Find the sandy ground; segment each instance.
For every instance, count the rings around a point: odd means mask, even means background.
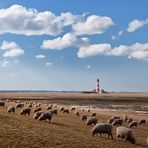
[[[42,106],[42,110],[45,111],[47,107],[47,103],[54,104],[58,104],[58,110],[62,106],[69,108],[72,106],[77,106],[76,110],[80,112],[80,115],[85,115],[90,116],[92,112],[96,112],[98,120],[103,122],[107,122],[108,118],[112,117],[113,115],[122,117],[126,115],[133,118],[137,121],[143,118],[147,120],[147,124],[132,128],[133,133],[136,138],[136,144],[132,144],[121,140],[117,143],[115,133],[116,127],[113,127],[113,133],[114,139],[107,139],[107,135],[100,136],[94,137],[91,136],[91,130],[94,126],[86,126],[86,123],[80,120],[80,118],[74,115],[74,111],[70,111],[70,114],[64,114],[59,111],[57,116],[56,114],[51,121],[51,123],[45,122],[47,121],[40,122],[33,119],[33,112],[34,108],[33,106],[31,114],[29,117],[19,115],[20,109],[17,109],[16,114],[8,114],[6,111],[8,107],[16,104],[12,103],[6,103],[6,107],[0,107],[0,147],[5,148],[11,147],[14,148],[31,148],[51,148],[55,147],[66,148],[93,148],[142,148],[147,147],[146,140],[147,135],[148,136],[148,113],[141,114],[141,113],[129,110],[126,109],[126,105],[139,105],[148,106],[148,100],[147,98],[148,94],[107,94],[103,95],[93,94],[66,93],[65,93],[0,93],[0,99],[20,99],[23,103],[26,99],[30,102],[38,102],[45,103]],[[118,106],[116,111],[108,110],[103,110],[107,106],[116,105]],[[91,113],[88,113],[87,110],[90,107],[92,107]],[[125,109],[121,110],[121,109],[118,105],[125,106]],[[82,108],[87,106],[88,107],[85,111],[82,111]],[[123,123],[124,126],[128,127],[128,123]],[[103,106],[101,111],[100,106]],[[99,110],[97,108],[99,105]],[[144,108],[145,112],[147,110]]]

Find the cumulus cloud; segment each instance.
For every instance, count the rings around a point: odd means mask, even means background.
[[[65,48],[73,47],[77,46],[75,47],[85,46],[89,44],[90,42],[91,41],[87,38],[78,38],[75,34],[71,33],[69,33],[65,34],[63,37],[59,37],[52,40],[44,40],[41,46],[41,48],[55,50],[61,50]]]
[[[128,46],[126,45],[121,45],[117,47],[112,48],[110,44],[96,44],[85,47],[83,47],[79,48],[79,50],[77,54],[79,58],[85,58],[93,56],[101,55],[106,56],[126,56],[130,59],[133,58],[139,60],[144,60],[148,61],[148,43],[143,43],[145,44],[140,43],[136,43]]]
[[[27,8],[20,5],[12,5],[11,7],[4,9],[0,9],[0,34],[9,33],[15,34],[32,35],[41,35],[45,34],[50,35],[57,35],[63,31],[63,27],[70,25],[81,19],[82,16],[78,15],[75,15],[69,12],[64,13],[60,13],[62,14],[58,16],[53,13],[49,11],[39,12],[35,9],[27,9]]]
[[[39,59],[43,59],[47,56],[40,54],[35,56],[37,57],[35,58]]]
[[[19,47],[20,46],[15,43],[16,42],[3,41],[2,45],[0,46],[1,50],[4,50],[5,51],[3,55],[3,57],[11,57],[11,58],[20,56],[24,54],[25,53],[24,50]]]
[[[101,16],[91,15],[90,17],[89,15],[85,21],[80,21],[75,24],[73,24],[73,31],[78,35],[83,35],[87,34],[88,35],[97,34],[101,34],[105,32],[108,28],[114,24],[111,18],[106,16]]]
[[[123,35],[123,30],[121,30],[116,34],[118,35],[114,35],[110,38],[112,38],[112,40],[116,40],[118,38]]]
[[[144,20],[138,20],[136,19],[132,21],[128,24],[127,32],[133,32],[138,29],[144,26],[144,25],[148,25],[148,19]]]
[[[79,58],[83,58],[99,55],[106,55],[110,52],[111,48],[111,45],[109,44],[95,44],[88,46],[84,47],[80,47],[78,53],[77,54]]]

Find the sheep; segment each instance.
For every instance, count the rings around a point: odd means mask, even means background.
[[[134,120],[132,118],[128,118],[127,121],[128,124]]]
[[[108,134],[108,139],[111,135],[112,140],[113,139],[112,130],[112,125],[108,123],[98,123],[95,125],[96,126],[92,128],[91,132],[92,136],[94,136],[99,133],[101,137],[102,132],[104,134]]]
[[[50,111],[50,112],[57,115],[57,110],[55,109],[53,110]]]
[[[83,108],[82,111],[85,111]]]
[[[15,107],[14,106],[10,106],[9,108],[8,106],[7,112],[9,113],[13,112],[14,114],[15,110]]]
[[[80,119],[83,121],[83,120],[87,120],[87,116],[86,115],[82,115]]]
[[[120,119],[120,117],[116,116],[111,117],[109,120],[108,118],[108,123],[114,123],[112,122],[116,119]]]
[[[92,113],[91,116],[92,117],[96,117],[96,113]]]
[[[29,104],[28,107],[31,108],[32,108],[32,104]]]
[[[71,109],[71,111],[75,110],[75,107],[71,107],[70,111]]]
[[[36,111],[40,111],[43,110],[39,107],[38,107],[34,109],[34,113],[38,112]]]
[[[124,118],[124,122],[126,122],[128,120],[128,116],[125,116]]]
[[[22,103],[17,103],[15,107],[16,108],[20,108],[24,107],[24,104]]]
[[[79,113],[79,112],[78,113],[77,111],[73,113],[77,116],[81,115]]]
[[[120,125],[122,125],[123,121],[122,119],[115,119],[112,123],[113,126]]]
[[[96,125],[98,121],[99,120],[95,117],[89,117],[86,122],[86,125]]]
[[[38,119],[42,113],[45,113],[42,111],[37,111],[34,115],[34,119]]]
[[[61,107],[60,109],[61,113],[64,109],[64,107]]]
[[[31,111],[31,109],[29,108],[24,108],[20,111],[20,115],[24,115],[28,114],[28,117],[30,115]]]
[[[47,110],[51,110],[52,108],[53,107],[49,106],[48,105]]]
[[[138,124],[136,121],[133,121],[129,123],[129,127],[131,128],[135,126],[136,128]]]
[[[118,127],[116,130],[116,134],[117,140],[118,142],[119,138],[122,138],[122,141],[124,139],[131,142],[131,143],[135,143],[136,139],[135,141],[135,138],[132,133],[131,129],[121,126],[122,127]]]
[[[90,109],[88,109],[88,112],[90,112]]]
[[[146,122],[146,120],[145,119],[141,119],[139,122],[139,125],[147,123]]]
[[[42,113],[39,117],[39,121],[46,120],[48,119],[49,121],[50,122],[52,118],[53,114],[54,113],[48,112],[44,112],[46,113]]]
[[[69,113],[69,110],[67,109],[65,109],[61,112],[64,113]]]
[[[0,101],[0,106],[4,106],[3,107],[5,106],[5,102],[4,101]]]

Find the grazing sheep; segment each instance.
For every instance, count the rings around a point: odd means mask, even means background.
[[[36,111],[40,111],[43,110],[39,107],[38,107],[34,109],[34,113],[38,112]]]
[[[128,118],[127,121],[128,124],[134,120],[132,118]]]
[[[91,116],[92,117],[96,117],[96,113],[92,113]]]
[[[81,115],[79,113],[79,112],[78,113],[77,111],[73,113],[77,116]]]
[[[69,110],[67,109],[65,109],[61,112],[64,113],[69,113]]]
[[[23,108],[20,112],[21,115],[26,115],[27,113],[29,117],[29,114],[30,116],[31,110],[30,108]]]
[[[112,124],[114,126],[118,125],[122,125],[123,121],[122,119],[115,119]]]
[[[89,117],[86,122],[86,125],[96,125],[98,121],[99,120],[95,117]]]
[[[83,115],[79,118],[83,121],[84,120],[87,120],[87,116],[86,115]]]
[[[116,129],[116,133],[117,141],[120,139],[118,138],[122,138],[122,141],[124,139],[131,142],[131,143],[135,143],[135,138],[132,133],[131,129],[127,128],[122,126],[123,127],[119,127]]]
[[[85,111],[83,108],[82,111]]]
[[[133,121],[129,123],[129,127],[131,128],[135,126],[136,128],[138,124],[136,121]]]
[[[14,114],[15,110],[15,107],[14,106],[10,106],[9,108],[8,106],[7,112],[9,113],[13,112]]]
[[[146,122],[146,120],[145,119],[141,119],[139,122],[139,125],[147,123]]]
[[[88,109],[88,112],[90,112],[90,109]]]
[[[51,110],[52,108],[53,107],[49,106],[48,105],[47,110]]]
[[[51,121],[53,114],[54,113],[48,112],[44,112],[46,113],[42,113],[39,117],[39,121],[45,120],[49,120],[49,123]]]
[[[99,133],[101,137],[102,132],[104,134],[108,134],[108,139],[111,135],[112,140],[113,139],[112,130],[112,125],[108,123],[98,123],[95,125],[96,126],[92,128],[91,132],[92,136],[96,136],[94,135]]]
[[[32,108],[32,104],[29,104],[28,107],[31,108]]]
[[[37,111],[34,115],[34,119],[38,119],[42,113],[45,113],[42,111]]]
[[[71,107],[70,111],[71,109],[71,111],[75,110],[75,107]]]
[[[114,123],[112,122],[116,119],[120,119],[120,117],[116,116],[111,117],[109,120],[108,118],[108,123]]]
[[[61,113],[64,109],[64,107],[61,107],[60,109]]]
[[[128,116],[125,116],[124,118],[124,122],[126,122],[128,120]]]
[[[3,107],[5,106],[5,102],[4,101],[0,101],[0,106],[4,106]]]
[[[50,112],[57,115],[57,111],[58,112],[55,108],[54,110],[51,110]]]
[[[22,103],[17,103],[15,107],[16,108],[20,108],[24,107],[24,104]]]

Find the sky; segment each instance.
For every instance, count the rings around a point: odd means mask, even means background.
[[[148,92],[148,11],[147,7],[148,5],[148,0],[126,0],[122,1],[112,0],[87,0],[83,1],[77,0],[72,1],[68,0],[43,0],[45,1],[37,0],[1,0],[0,3],[0,90],[47,90],[70,91],[93,90],[96,86],[96,79],[100,78],[100,87],[105,90],[110,91]]]

